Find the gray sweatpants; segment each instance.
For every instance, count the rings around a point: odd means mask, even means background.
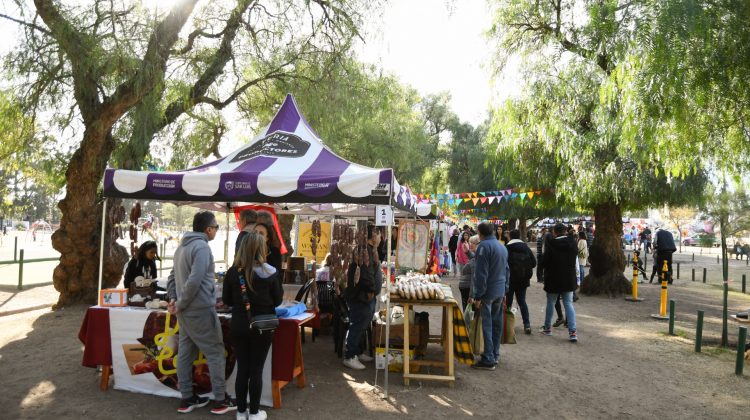
[[[220,401],[225,398],[225,366],[226,362],[222,331],[218,316],[214,310],[201,311],[176,314],[179,324],[179,345],[177,357],[177,373],[180,391],[183,399],[190,398],[193,394],[193,363],[196,359],[200,350],[206,358],[211,380],[212,390],[215,399]]]

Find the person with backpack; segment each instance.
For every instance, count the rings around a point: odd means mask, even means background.
[[[526,292],[530,284],[530,280],[533,274],[533,270],[536,265],[536,260],[529,246],[524,242],[520,240],[520,232],[516,229],[510,230],[510,240],[507,245],[508,253],[508,262],[510,273],[510,285],[506,296],[508,308],[512,307],[514,296],[517,300],[524,324],[524,330],[525,334],[531,334],[531,327],[528,307],[526,301]]]

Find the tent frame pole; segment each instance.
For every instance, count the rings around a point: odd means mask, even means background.
[[[99,305],[103,304],[101,303],[101,294],[103,278],[104,249],[105,229],[106,223],[107,200],[105,197],[102,204],[102,219],[101,223],[100,244],[100,253],[98,275],[98,286],[97,301]]]
[[[225,271],[229,271],[228,270],[230,266],[228,257],[229,243],[229,230],[230,224],[229,220],[230,208],[230,203],[227,203],[225,214],[226,218],[226,232],[224,246],[224,253]]]
[[[389,351],[389,335],[391,323],[390,309],[391,303],[390,296],[391,262],[392,240],[391,230],[393,221],[390,219],[388,224],[386,233],[387,237],[387,277],[385,281],[386,287],[386,320],[385,343],[385,349],[384,390],[384,398],[388,399],[389,371],[388,361]],[[391,204],[391,215],[393,212],[393,207]],[[408,358],[408,348],[405,352]],[[408,322],[408,316],[407,314],[406,322]]]

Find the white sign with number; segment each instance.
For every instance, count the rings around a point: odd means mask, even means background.
[[[393,211],[391,206],[383,205],[377,205],[375,212],[375,222],[376,226],[388,226],[393,225]]]

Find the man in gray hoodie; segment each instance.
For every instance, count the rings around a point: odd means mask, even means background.
[[[207,211],[197,213],[193,220],[193,232],[186,233],[174,255],[174,267],[168,278],[167,290],[170,301],[168,308],[169,312],[175,314],[179,323],[179,348],[177,358],[177,374],[182,400],[177,412],[186,413],[208,404],[208,398],[196,396],[193,391],[193,364],[200,350],[204,355],[209,369],[213,394],[215,399],[211,412],[215,414],[222,414],[237,408],[235,404],[225,393],[225,350],[221,327],[216,311],[216,298],[214,290],[214,261],[208,242],[214,239],[219,227],[213,214]]]

